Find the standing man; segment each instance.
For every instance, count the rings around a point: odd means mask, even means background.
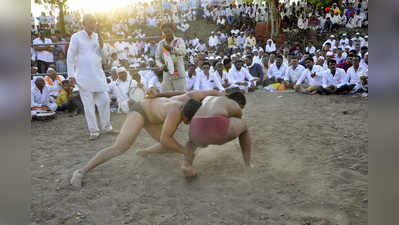
[[[110,100],[107,91],[107,84],[105,75],[102,68],[101,59],[102,40],[94,31],[96,27],[96,19],[90,15],[85,15],[83,21],[84,29],[73,34],[71,38],[70,44],[67,56],[67,69],[69,78],[73,84],[76,84],[79,89],[80,95],[83,105],[90,135],[90,140],[94,140],[98,138],[100,134],[100,130],[97,124],[97,120],[95,112],[95,106],[97,106],[100,118],[101,131],[106,132],[112,132],[112,127],[110,123]]]
[[[53,53],[54,48],[53,46],[48,44],[52,44],[52,42],[50,38],[46,38],[45,32],[44,30],[40,30],[39,37],[33,40],[34,49],[37,57],[37,64],[39,71],[39,73],[46,73],[48,68],[50,64],[54,62],[54,57],[52,51]]]
[[[174,28],[172,24],[164,24],[161,29],[165,38],[158,43],[157,49],[155,53],[155,60],[158,67],[160,67],[163,72],[163,76],[162,89],[163,92],[174,91],[184,91],[186,90],[184,61],[184,57],[186,53],[186,49],[184,41],[182,38],[179,38],[174,35]]]

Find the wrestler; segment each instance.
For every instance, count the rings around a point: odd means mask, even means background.
[[[203,148],[209,145],[222,145],[235,139],[238,137],[245,165],[251,167],[250,159],[251,155],[251,142],[246,122],[242,118],[242,110],[246,103],[245,96],[240,92],[234,92],[225,96],[211,96],[205,97],[202,101],[202,103],[195,100],[190,100],[190,104],[197,105],[198,110],[192,118],[186,118],[190,121],[189,140],[186,144],[187,149],[193,152],[199,147]],[[138,151],[135,153],[143,156],[144,155],[151,152],[163,152],[167,150],[162,145],[158,144],[147,149]],[[196,172],[192,167],[193,158],[187,163],[192,163],[184,168],[184,173],[186,177],[195,176]]]
[[[170,151],[178,152],[184,154],[184,162],[183,167],[184,171],[192,171],[191,167],[194,155],[193,151],[187,149],[178,143],[173,136],[179,125],[182,121],[187,124],[200,106],[191,103],[196,101],[200,101],[207,96],[221,96],[225,94],[215,91],[193,91],[185,94],[182,92],[176,92],[157,94],[157,98],[145,99],[139,102],[134,103],[130,108],[131,109],[114,144],[100,151],[82,168],[75,171],[70,181],[73,186],[77,187],[81,187],[83,178],[90,170],[107,161],[127,151],[136,139],[143,127],[153,138]],[[150,90],[155,92],[155,89]]]

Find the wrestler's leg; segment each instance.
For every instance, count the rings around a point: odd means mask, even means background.
[[[251,166],[250,162],[251,154],[251,141],[246,122],[242,119],[232,117],[228,119],[230,120],[228,133],[227,133],[224,144],[225,143],[230,142],[238,137],[244,161],[246,166]]]
[[[195,157],[195,153],[194,153],[198,146],[196,144],[195,145],[193,141],[190,140],[186,142],[185,148],[188,150],[193,154],[191,159],[189,160],[184,160],[183,168],[182,166],[183,172],[185,177],[192,177],[197,175],[196,171],[195,170],[192,166]]]
[[[126,119],[119,134],[116,139],[115,143],[111,146],[104,149],[98,152],[87,164],[84,168],[75,171],[71,180],[71,184],[76,187],[81,187],[82,181],[83,176],[92,169],[105,162],[123,153],[128,150],[135,140],[144,125],[144,119],[139,113],[135,112],[129,112]]]

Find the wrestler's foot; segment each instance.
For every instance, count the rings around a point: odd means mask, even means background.
[[[83,175],[82,171],[78,170],[76,170],[73,174],[73,175],[70,181],[71,185],[75,187],[76,188],[80,188],[82,187],[82,183]]]
[[[187,178],[189,177],[193,177],[197,176],[197,174],[194,168],[190,166],[183,166],[182,170],[183,169],[184,176]]]

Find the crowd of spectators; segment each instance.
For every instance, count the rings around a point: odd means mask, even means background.
[[[194,32],[194,37],[185,40],[186,48],[185,62],[187,91],[194,90],[217,90],[221,91],[238,90],[249,92],[262,88],[269,90],[276,90],[292,89],[298,92],[309,94],[342,94],[368,92],[368,38],[366,29],[368,24],[367,0],[348,0],[341,8],[335,3],[326,8],[316,7],[306,1],[296,3],[279,5],[282,32],[306,31],[311,29],[321,33],[329,32],[329,38],[319,46],[310,41],[291,41],[285,40],[280,44],[269,38],[265,43],[256,39],[254,31],[256,23],[268,21],[270,11],[265,4],[220,4],[216,5],[203,1],[199,9],[194,8],[194,1],[166,2],[162,7],[154,2],[131,5],[123,9],[106,14],[97,14],[97,19],[102,28],[101,33],[105,41],[101,54],[103,69],[108,72],[109,94],[112,100],[111,110],[119,112],[127,112],[126,106],[122,104],[122,100],[133,96],[139,101],[149,88],[161,88],[162,78],[156,68],[155,55],[158,39],[147,40],[146,29],[168,23],[173,23],[176,29],[186,33],[190,28],[190,23],[195,20],[202,20],[207,23],[214,23],[218,28],[212,32],[207,39],[201,39]],[[48,73],[47,76],[34,76],[32,83],[32,107],[48,107],[51,111],[71,109],[78,113],[83,111],[78,95],[68,81],[66,59],[70,34],[82,28],[80,20],[82,16],[77,12],[66,14],[66,35],[61,36],[56,27],[54,16],[42,14],[38,19],[38,26],[32,16],[32,74]],[[126,41],[133,38],[143,38],[140,40]],[[337,32],[342,29],[348,32]]]

